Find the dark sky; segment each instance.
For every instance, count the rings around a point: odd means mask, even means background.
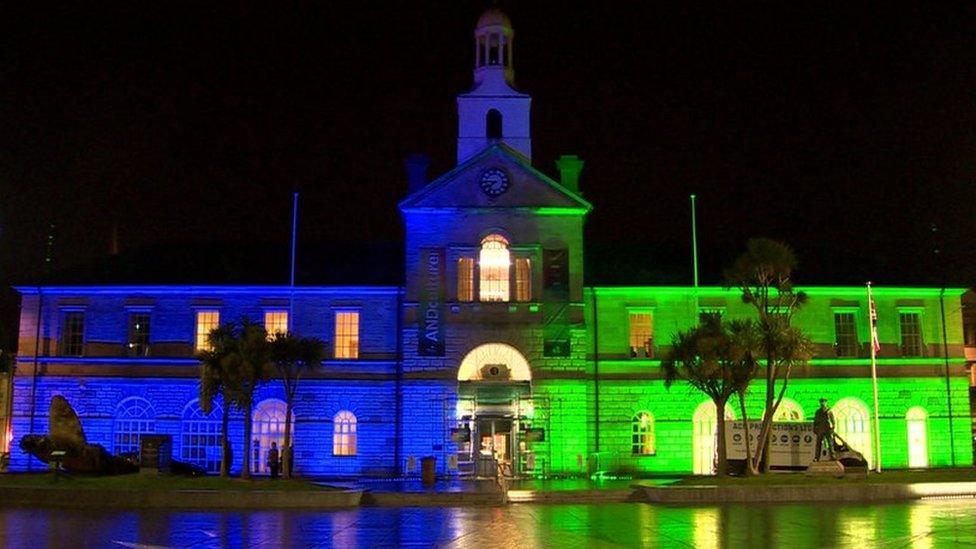
[[[969,285],[976,279],[976,189],[976,28],[973,8],[939,2],[854,8],[845,3],[758,3],[726,7],[596,2],[570,9],[565,2],[501,2],[515,26],[516,85],[533,96],[534,165],[551,174],[556,156],[574,152],[586,161],[581,186],[595,207],[586,228],[588,255],[630,262],[631,281],[592,268],[589,282],[673,283],[690,281],[688,194],[698,193],[703,282],[718,282],[721,268],[754,236],[773,236],[794,245],[801,260],[797,278],[804,283],[933,283],[942,264],[951,283]],[[124,253],[164,257],[153,251],[287,246],[291,190],[302,191],[301,262],[339,264],[359,246],[400,242],[403,230],[395,205],[406,191],[401,159],[416,150],[432,156],[432,176],[453,167],[456,128],[455,95],[471,86],[473,25],[487,2],[437,2],[316,2],[294,8],[260,9],[232,3],[133,3],[114,7],[48,6],[1,14],[0,52],[0,271],[8,282],[37,280],[49,223],[56,224],[55,271],[71,270],[106,257],[114,224]],[[933,262],[931,223],[938,224],[944,259]],[[344,240],[343,254],[322,251]]]

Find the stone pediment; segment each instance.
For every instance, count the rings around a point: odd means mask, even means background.
[[[569,208],[584,211],[592,210],[592,206],[576,193],[564,187],[554,180],[532,167],[530,163],[517,152],[504,144],[500,143],[488,147],[484,150],[412,194],[399,204],[401,211],[435,209]],[[494,196],[483,191],[481,182],[486,170],[503,170],[507,176],[508,184],[504,192]]]

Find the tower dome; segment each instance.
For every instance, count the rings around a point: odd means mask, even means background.
[[[480,15],[474,31],[475,45],[475,81],[479,82],[486,77],[486,72],[499,72],[506,82],[511,84],[514,78],[513,57],[513,43],[514,33],[510,20],[506,14],[496,7],[491,7]]]
[[[511,30],[511,22],[506,14],[496,7],[491,7],[484,12],[479,18],[476,27],[479,29],[485,27],[500,27]]]

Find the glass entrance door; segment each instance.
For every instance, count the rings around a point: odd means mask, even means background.
[[[477,439],[479,443],[479,452],[481,456],[492,457],[497,460],[499,464],[506,464],[510,467],[514,463],[516,448],[513,436],[513,420],[502,418],[480,417],[477,421]]]

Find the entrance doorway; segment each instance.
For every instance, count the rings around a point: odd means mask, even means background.
[[[493,457],[501,464],[511,465],[514,455],[514,441],[512,435],[512,420],[503,418],[479,417],[476,422],[477,428],[476,436],[480,443],[479,455]]]

